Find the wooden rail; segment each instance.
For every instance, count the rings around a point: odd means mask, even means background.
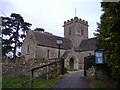
[[[18,74],[30,73],[30,79],[25,81],[21,83],[19,83],[9,88],[18,88],[23,87],[21,86],[27,83],[30,83],[30,88],[33,88],[33,84],[34,80],[44,75],[46,75],[46,78],[49,79],[49,74],[53,72],[53,71],[57,71],[55,72],[59,74],[64,74],[64,59],[63,58],[59,59],[53,62],[49,63],[48,64],[33,68],[27,71],[25,71]],[[41,75],[36,76],[34,75],[35,71],[40,70],[38,69],[43,69],[41,68],[46,68],[46,72],[41,74]],[[51,67],[52,66],[54,67]]]

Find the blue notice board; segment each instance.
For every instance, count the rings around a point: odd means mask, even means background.
[[[104,50],[102,49],[95,52],[95,63],[98,64],[104,64]]]

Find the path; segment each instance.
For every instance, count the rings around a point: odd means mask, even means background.
[[[84,77],[83,70],[79,71],[76,71],[65,75],[52,87],[55,88],[89,88],[88,82],[86,81]]]

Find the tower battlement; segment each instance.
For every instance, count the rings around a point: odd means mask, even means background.
[[[64,25],[66,25],[70,24],[74,22],[78,22],[83,24],[88,25],[88,21],[86,21],[80,18],[76,17],[72,18],[70,20],[64,21]]]

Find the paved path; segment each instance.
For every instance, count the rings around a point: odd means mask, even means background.
[[[72,72],[63,76],[62,77],[53,87],[54,89],[57,88],[89,88],[88,82],[84,79],[84,77],[83,70],[79,71]]]

